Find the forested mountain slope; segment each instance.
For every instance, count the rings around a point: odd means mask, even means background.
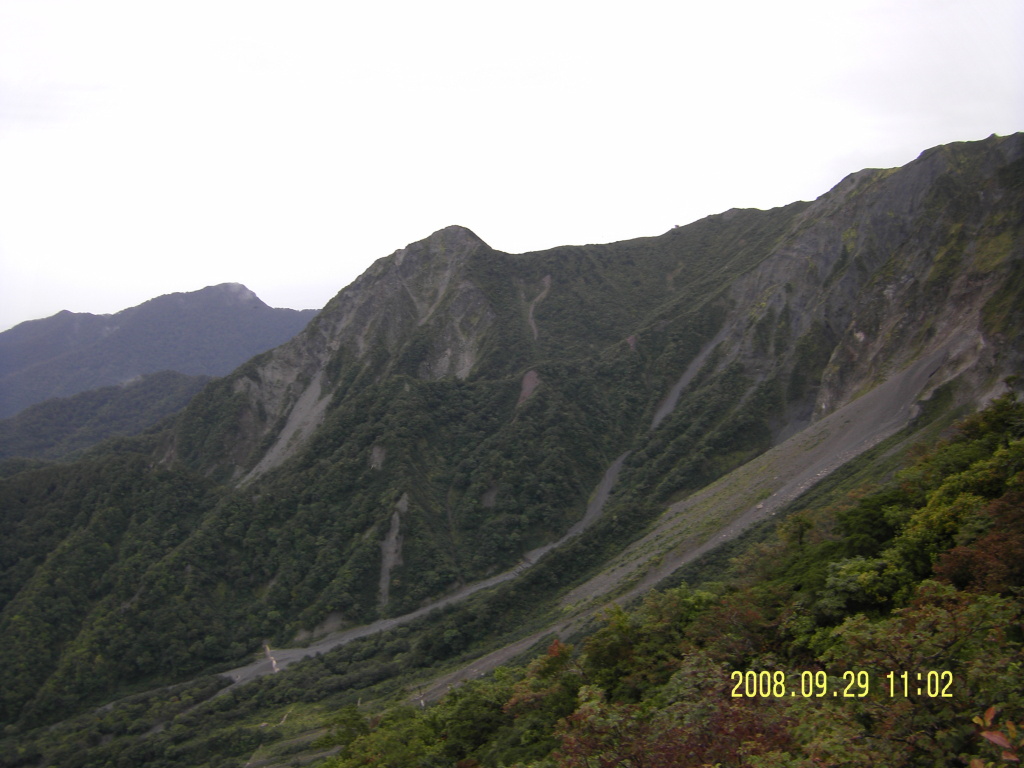
[[[150,687],[241,664],[262,648],[409,612],[514,568],[513,579],[477,594],[447,619],[426,619],[368,679],[333,673],[322,680],[323,691],[354,690],[467,653],[482,643],[541,633],[589,599],[607,599],[671,573],[690,550],[733,524],[699,506],[725,487],[737,516],[773,505],[772,493],[799,493],[912,421],[918,430],[991,399],[1022,371],[1024,286],[1024,135],[935,148],[904,168],[854,173],[818,200],[768,211],[733,210],[651,238],[514,255],[494,251],[466,228],[448,227],[379,261],[331,301],[299,335],[206,387],[167,430],[112,446],[73,465],[30,469],[0,481],[0,633],[8,659],[0,716],[15,735],[136,687]],[[526,569],[523,556],[559,539],[583,518],[592,492],[613,466],[614,489],[587,529]],[[784,448],[793,473],[777,489],[759,485],[766,470]],[[666,542],[686,521],[700,528]],[[851,443],[857,413],[869,421]]]
[[[0,460],[18,457],[29,459],[59,459],[88,448],[110,437],[133,435],[152,427],[161,420],[181,410],[188,402],[212,378],[207,376],[191,376],[170,371],[143,375],[123,384],[97,388],[64,398],[52,398],[28,407],[11,418],[0,420]]]
[[[468,682],[425,711],[405,703],[369,716],[355,706],[339,707],[316,745],[336,753],[323,766],[507,765],[568,768],[621,765],[672,768],[719,766],[981,766],[1018,761],[1024,753],[1024,670],[1020,669],[1024,535],[1024,506],[1019,487],[1024,475],[1024,405],[1007,395],[959,425],[949,439],[932,442],[888,482],[847,485],[846,492],[821,494],[724,567],[706,569],[702,584],[651,591],[628,612],[614,605],[576,649],[555,638],[523,668],[502,668],[488,679]],[[283,762],[283,743],[255,746],[251,755]]]
[[[241,284],[222,284],[191,292],[165,295],[108,316],[64,311],[48,318],[25,322],[0,334],[0,418],[9,418],[30,405],[54,397],[65,397],[100,387],[122,384],[143,375],[169,370],[190,375],[216,376],[226,374],[250,357],[293,338],[316,313],[312,310],[272,309]]]

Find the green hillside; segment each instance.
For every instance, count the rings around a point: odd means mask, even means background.
[[[112,437],[138,434],[163,419],[181,410],[211,378],[203,376],[188,376],[171,371],[147,375],[121,386],[103,387],[66,398],[55,398],[29,407],[14,417],[0,421],[0,460],[14,458],[56,459],[65,457]]]
[[[283,765],[329,759],[340,765],[868,765],[935,765],[988,754],[972,718],[997,705],[993,731],[1019,719],[1019,575],[1014,568],[1021,412],[1010,394],[1024,366],[1020,319],[1024,241],[1024,134],[932,149],[902,169],[854,173],[817,201],[766,211],[730,211],[656,237],[516,255],[496,252],[464,227],[448,227],[381,260],[334,298],[298,336],[207,385],[171,423],[59,465],[9,465],[0,484],[0,635],[5,647],[2,765]],[[843,683],[882,685],[884,652],[910,674],[951,672],[958,698],[830,696]],[[733,672],[769,670],[772,686],[817,686],[827,673],[828,695],[732,697]],[[946,444],[938,436],[955,420],[995,400]]]
[[[910,766],[966,764],[1024,754],[1024,733],[1015,730],[1024,709],[1020,588],[1024,583],[1024,510],[1019,486],[1024,478],[1024,404],[1005,396],[881,485],[861,486],[796,512],[734,558],[725,574],[702,568],[697,582],[650,593],[629,612],[613,606],[577,648],[557,641],[524,667],[498,669],[489,680],[469,682],[426,711],[407,705],[370,717],[353,707],[339,708],[320,746],[337,745],[340,753],[322,765],[343,768],[371,765],[694,766],[721,765],[778,766]]]

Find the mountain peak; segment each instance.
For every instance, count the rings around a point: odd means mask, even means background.
[[[470,229],[457,225],[451,225],[436,231],[422,240],[409,244],[404,251],[424,249],[432,253],[451,254],[461,254],[481,247],[488,247],[486,243]]]
[[[235,282],[229,282],[213,286],[214,288],[219,289],[228,293],[248,298],[255,298],[257,295],[243,284]]]
[[[393,254],[397,263],[403,270],[417,272],[428,264],[434,265],[428,269],[435,269],[441,265],[448,265],[445,270],[460,262],[471,253],[480,248],[488,248],[487,244],[468,228],[456,225],[452,225],[436,231],[424,239],[411,243]]]
[[[434,232],[424,242],[464,243],[471,243],[479,245],[485,245],[487,244],[472,231],[465,227],[458,225],[450,225]]]
[[[254,302],[262,304],[264,303],[256,294],[241,283],[229,282],[207,287],[203,291],[213,294],[215,294],[229,302],[244,304],[248,304]]]

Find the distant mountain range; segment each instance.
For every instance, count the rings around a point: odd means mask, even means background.
[[[123,384],[146,374],[169,370],[192,376],[218,376],[226,374],[251,357],[292,339],[315,315],[317,311],[270,308],[245,286],[233,282],[189,292],[168,294],[107,316],[63,311],[48,318],[24,322],[0,334],[0,418],[9,418],[31,405],[56,397],[65,397],[96,388]]]

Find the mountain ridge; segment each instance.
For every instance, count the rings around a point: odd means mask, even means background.
[[[0,417],[9,417],[28,406],[52,397],[65,397],[94,388],[119,384],[145,374],[171,369],[188,375],[220,376],[227,373],[253,355],[290,339],[317,313],[313,310],[272,309],[242,284],[226,283],[190,292],[169,293],[107,316],[63,311],[48,318],[26,321],[0,334]]]
[[[542,342],[545,315],[556,310],[588,313],[590,335],[607,325],[607,304],[599,299],[582,302],[570,287],[564,301],[575,306],[553,308],[562,290],[544,263],[560,259],[577,261],[576,272],[587,269],[590,281],[600,281],[602,251],[614,248],[639,251],[659,238],[646,238],[601,246],[570,246],[513,256],[494,251],[468,229],[453,225],[374,263],[366,273],[326,305],[312,334],[332,341],[318,343],[319,367],[326,372],[347,353],[364,364],[368,354],[393,358],[384,370],[398,366],[419,378],[468,377],[485,358],[489,339],[497,336],[506,367],[516,360],[520,376],[539,358],[553,351]],[[782,250],[762,253],[757,264],[723,298],[731,304],[750,307],[749,317],[734,315],[726,335],[739,335],[745,322],[756,319],[766,331],[730,351],[719,367],[737,359],[766,369],[750,345],[764,342],[768,326],[788,317],[790,343],[804,343],[807,355],[813,347],[840,343],[841,350],[826,373],[825,388],[812,406],[803,402],[788,431],[823,416],[846,400],[874,374],[861,370],[859,347],[878,343],[877,315],[889,311],[888,330],[909,325],[910,319],[893,314],[899,304],[921,305],[920,265],[904,269],[902,276],[882,291],[900,291],[887,300],[889,307],[872,307],[875,321],[856,313],[857,297],[869,276],[875,276],[886,260],[902,258],[878,246],[879,240],[891,247],[909,238],[914,219],[925,237],[926,225],[920,221],[926,197],[947,194],[932,188],[937,178],[948,178],[962,152],[975,145],[965,144],[927,151],[903,170],[867,170],[851,175],[813,203],[798,203],[768,212],[732,210],[668,232],[660,238],[677,238],[701,229],[706,239],[725,224],[733,230],[788,211],[790,220],[768,236],[790,238]],[[635,310],[643,302],[635,301],[625,314],[635,316],[605,335],[605,346],[630,338],[640,346],[658,323],[656,312],[643,321]],[[979,161],[988,165],[1020,162],[1020,141],[990,139]],[[514,294],[503,296],[488,280],[487,270],[510,262],[521,268]],[[846,217],[841,227],[833,218],[815,228],[812,221],[841,209],[854,210],[875,186],[885,203]],[[300,399],[298,380],[288,383],[286,397],[276,396],[259,405],[279,418]],[[965,290],[994,292],[998,279],[985,280],[975,269],[969,283],[949,287],[962,303]],[[802,260],[807,266],[803,290],[789,298],[795,283],[778,279],[780,271],[796,269]],[[387,303],[391,297],[401,306],[382,318],[366,308]],[[687,279],[687,263],[679,263],[666,277],[669,284]],[[489,333],[499,314],[503,332]],[[926,235],[936,241],[948,233],[934,230]],[[236,477],[252,470],[248,465],[234,470]],[[695,278],[714,281],[713,271]],[[438,325],[432,335],[420,330]],[[367,366],[382,376],[379,364]],[[996,254],[994,268],[1006,256]],[[943,291],[943,285],[922,287]],[[312,381],[311,369],[302,374]],[[533,346],[533,354],[519,352]],[[871,338],[861,343],[866,330]]]
[[[741,475],[774,462],[778,448],[806,443],[785,479],[796,492],[865,448],[843,443],[844,419],[881,400],[864,445],[881,440],[922,413],[918,431],[987,401],[1022,371],[1021,308],[1024,304],[1024,134],[929,150],[904,168],[852,174],[818,200],[765,211],[735,209],[653,237],[513,255],[495,251],[464,227],[448,227],[381,259],[332,299],[300,334],[207,386],[167,428],[77,465],[26,472],[0,482],[6,505],[0,628],[16,674],[3,702],[5,719],[17,728],[52,720],[88,696],[107,695],[143,680],[180,680],[327,625],[348,631],[411,614],[512,571],[516,576],[479,592],[457,614],[463,623],[429,630],[398,652],[406,665],[455,658],[477,639],[524,634],[531,605],[547,628],[594,578],[619,571],[590,596],[609,600],[655,581],[781,489]],[[591,494],[616,467],[601,514],[587,519]],[[700,506],[726,484],[737,499],[716,512]],[[522,558],[556,542],[565,543],[525,569]],[[59,592],[71,571],[77,574],[73,599]],[[43,654],[36,637],[59,638]],[[68,604],[68,612],[51,616],[45,606]],[[90,487],[82,498],[63,488]],[[586,518],[588,530],[565,536]]]

